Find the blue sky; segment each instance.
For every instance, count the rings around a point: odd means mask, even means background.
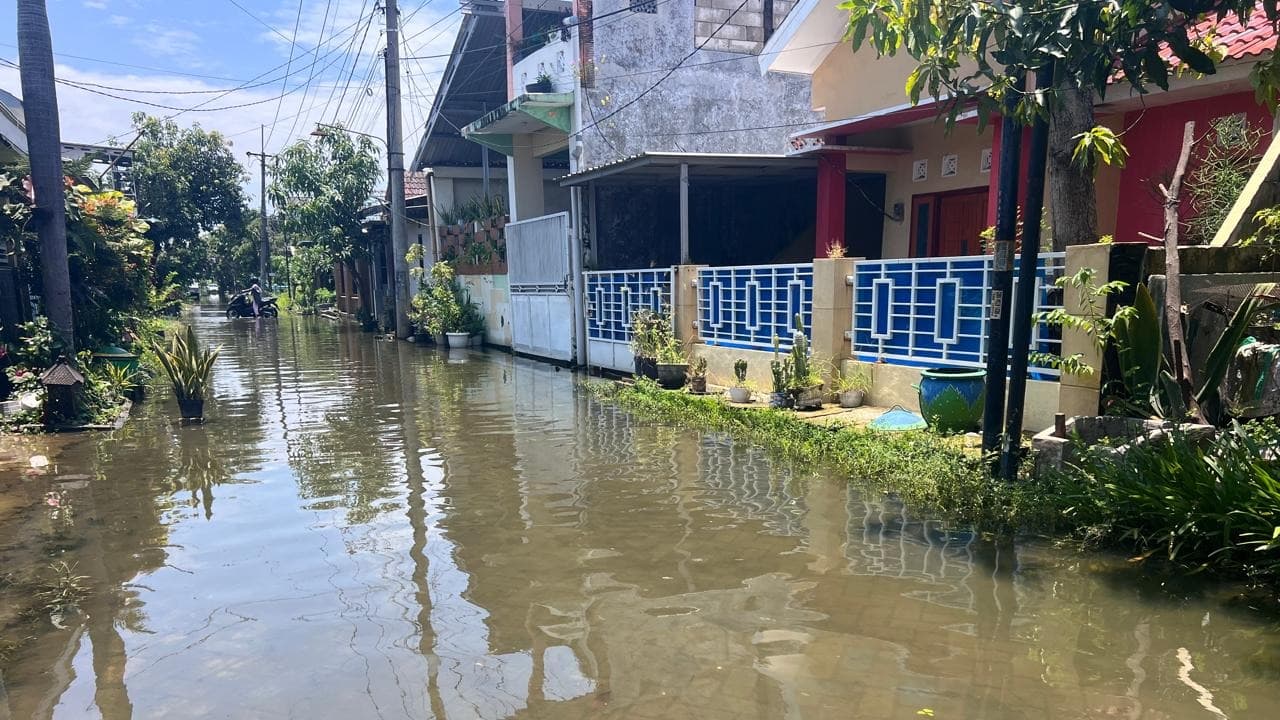
[[[61,125],[64,141],[100,143],[112,138],[128,143],[131,113],[139,110],[164,117],[175,111],[145,106],[144,101],[181,109],[207,103],[204,108],[179,115],[174,121],[220,130],[234,141],[237,153],[258,149],[258,126],[269,127],[268,151],[273,153],[292,140],[307,137],[316,122],[340,121],[351,127],[381,136],[385,133],[381,52],[385,45],[382,12],[373,13],[373,0],[47,0],[59,78],[93,86],[118,99],[59,84]],[[406,50],[416,56],[448,54],[459,22],[459,0],[400,0]],[[420,135],[444,62],[442,58],[406,61],[403,87],[406,146],[410,151]],[[12,6],[0,18],[0,58],[17,61],[15,15]],[[0,65],[0,86],[21,96],[17,71]],[[232,89],[255,78],[260,79],[221,98],[207,91]],[[289,77],[285,77],[291,49],[294,55]],[[247,187],[257,187],[256,173]]]

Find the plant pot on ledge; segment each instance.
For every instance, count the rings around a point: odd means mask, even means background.
[[[541,80],[527,84],[525,88],[526,93],[549,93],[553,92],[554,88],[551,80]]]
[[[470,341],[470,334],[465,332],[447,332],[445,334],[449,348],[464,348],[468,346]]]
[[[657,378],[659,385],[665,389],[673,390],[682,388],[686,381],[686,374],[688,367],[688,363],[658,363],[656,367],[657,369]]]
[[[634,358],[634,374],[636,378],[645,378],[653,380],[658,380],[658,368],[656,358],[638,356]]]
[[[793,407],[798,411],[803,411],[821,409],[823,402],[822,384],[816,384],[804,387],[793,388],[789,391],[793,401]]]
[[[728,389],[728,395],[731,402],[738,404],[745,404],[751,402],[751,392],[749,388],[744,386],[733,386]]]

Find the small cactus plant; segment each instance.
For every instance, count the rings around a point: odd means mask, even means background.
[[[747,378],[748,362],[744,359],[738,358],[734,364],[734,373],[738,386],[745,386]]]

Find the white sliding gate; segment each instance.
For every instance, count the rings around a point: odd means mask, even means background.
[[[574,310],[570,263],[571,246],[568,213],[560,213],[507,224],[505,229],[512,319],[513,349],[518,353],[561,361],[572,361],[574,357]]]

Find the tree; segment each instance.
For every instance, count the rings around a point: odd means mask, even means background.
[[[361,212],[368,205],[381,170],[378,150],[369,138],[361,137],[355,140],[346,132],[335,130],[318,136],[310,141],[300,141],[281,151],[271,172],[272,180],[267,193],[280,212],[289,234],[298,239],[300,245],[313,245],[328,253],[329,262],[343,262],[356,279],[363,307],[371,307],[370,284],[359,261],[369,259],[368,244],[361,226]],[[308,250],[310,262],[315,263],[315,250]]]
[[[230,142],[216,131],[206,131],[197,124],[181,129],[176,123],[137,113],[132,118],[138,137],[134,144],[134,183],[140,208],[152,224],[148,234],[155,248],[155,277],[159,282],[173,273],[182,284],[209,277],[212,259],[206,241],[210,232],[219,227],[228,228],[235,235],[245,226],[247,206],[242,184],[247,180],[246,172],[233,153]],[[238,280],[244,283],[253,271]]]
[[[1104,96],[1112,85],[1123,84],[1142,94],[1152,85],[1168,90],[1169,80],[1181,71],[1214,74],[1218,60],[1210,36],[1197,35],[1194,28],[1201,20],[1235,14],[1243,18],[1255,11],[1255,0],[1174,0],[1154,3],[1147,0],[1022,0],[1015,2],[971,2],[967,0],[847,0],[840,6],[850,11],[848,35],[855,49],[869,43],[882,56],[904,51],[919,63],[906,81],[906,93],[914,104],[925,91],[943,102],[942,112],[950,128],[962,111],[976,106],[980,123],[985,124],[1008,92],[1015,92],[1019,80],[1046,66],[1054,67],[1054,85],[1019,94],[1016,115],[1024,123],[1047,111],[1051,124],[1049,155],[1050,199],[1057,248],[1097,240],[1095,194],[1092,171],[1097,162],[1124,162],[1123,145],[1110,129],[1095,126],[1093,99]],[[1274,110],[1280,97],[1280,63],[1272,56],[1256,64],[1251,76],[1259,101]],[[1280,16],[1280,0],[1263,0],[1261,7],[1273,24]]]
[[[258,226],[260,215],[251,209],[246,211],[243,222],[237,225],[220,225],[203,234],[201,243],[207,250],[209,258],[208,275],[223,292],[236,290],[245,287],[249,279],[257,273],[258,239]]]
[[[45,0],[19,0],[17,23],[21,82],[28,130],[28,142],[35,210],[33,219],[41,247],[42,296],[45,313],[59,342],[68,355],[74,354],[75,343],[70,274],[68,264],[67,235],[59,119],[51,38]]]

